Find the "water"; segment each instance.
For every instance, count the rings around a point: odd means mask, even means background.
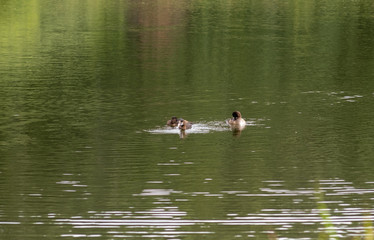
[[[374,6],[367,1],[281,1],[95,1],[34,1],[3,1],[0,6],[0,239],[274,239],[314,239],[328,236],[342,239],[364,235],[373,224],[374,172],[373,161],[374,35]],[[164,125],[171,116],[183,117],[195,124],[183,134]],[[240,132],[232,131],[224,122],[236,110],[240,110],[248,125]]]

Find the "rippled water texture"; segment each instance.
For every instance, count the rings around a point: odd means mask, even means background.
[[[32,0],[28,1],[1,1],[0,10],[0,239],[265,239],[372,239],[374,190],[374,123],[374,4],[369,1],[252,1],[148,0],[142,1],[64,0]],[[182,131],[165,125],[172,115],[193,122],[192,128]],[[243,129],[230,128],[226,122],[234,111],[240,111],[247,124]]]

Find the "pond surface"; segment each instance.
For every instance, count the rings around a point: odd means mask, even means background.
[[[216,1],[184,0],[132,1],[74,0],[58,1],[31,0],[25,1],[2,1],[0,11],[0,239],[306,239],[349,238],[366,235],[374,221],[374,110],[374,5],[369,1]],[[231,131],[225,122],[235,110],[240,110],[248,125],[241,131]],[[166,126],[166,121],[173,116],[182,117],[194,123],[193,128],[184,132]]]

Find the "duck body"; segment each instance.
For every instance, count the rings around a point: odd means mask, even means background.
[[[191,123],[188,121],[183,119],[179,119],[178,124],[178,128],[182,130],[191,129],[192,127],[192,123]]]
[[[239,127],[241,128],[245,126],[246,124],[245,120],[242,117],[240,112],[238,111],[236,111],[232,113],[233,118],[227,120],[227,122],[230,126],[235,127]]]
[[[179,125],[178,124],[179,122],[177,117],[173,116],[170,120],[167,121],[167,125],[171,127],[175,127]]]

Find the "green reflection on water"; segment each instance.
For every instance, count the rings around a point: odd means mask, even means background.
[[[41,228],[52,238],[66,234],[71,225],[57,231],[52,216],[67,218],[74,216],[90,217],[89,211],[136,211],[153,209],[161,199],[142,195],[146,189],[173,189],[173,195],[164,197],[186,212],[186,219],[226,219],[230,213],[240,216],[259,213],[265,209],[301,209],[307,213],[315,208],[313,199],[299,195],[303,203],[290,197],[260,197],[271,181],[280,188],[291,189],[313,188],[312,180],[339,179],[350,182],[357,188],[369,188],[372,181],[373,137],[372,109],[374,68],[373,51],[373,5],[367,1],[281,1],[87,1],[3,1],[0,8],[0,103],[0,154],[0,222],[21,222],[20,226],[2,226],[2,235],[20,237],[35,234],[31,230],[23,232],[23,226],[37,221],[52,224]],[[229,130],[205,133],[192,133],[182,140],[177,134],[150,134],[148,130],[161,129],[171,116],[183,117],[197,123],[224,122],[234,110],[240,110],[250,125],[236,138]],[[357,208],[371,208],[371,192],[360,195],[346,196],[337,200]],[[287,237],[293,237],[309,229],[305,226],[296,226],[282,233]],[[245,231],[238,227],[233,230],[215,230],[231,240],[233,232]],[[250,199],[227,193],[232,191],[258,195]],[[251,226],[251,234],[260,236],[264,229]],[[336,209],[345,207],[337,204]]]

